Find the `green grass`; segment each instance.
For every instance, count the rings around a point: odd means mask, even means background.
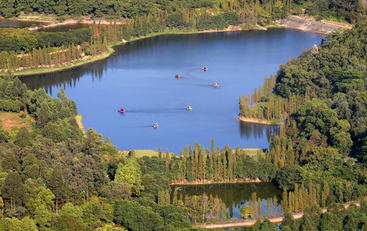
[[[257,157],[258,150],[259,152],[260,150],[263,156],[264,154],[264,153],[263,149],[257,148],[252,148],[254,149],[249,148],[245,148],[243,149],[239,149],[242,151],[247,155],[251,157]]]
[[[135,158],[139,158],[145,156],[151,157],[156,156],[158,156],[158,152],[151,150],[135,150]],[[130,151],[122,151],[122,152],[125,156],[129,156],[128,155]]]

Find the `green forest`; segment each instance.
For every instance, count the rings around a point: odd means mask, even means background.
[[[265,0],[208,0],[186,1],[175,0],[79,1],[38,1],[28,0],[10,1],[0,0],[0,14],[5,18],[15,17],[22,13],[54,14],[62,19],[71,16],[86,16],[118,19],[123,18],[128,22],[118,26],[116,21],[107,26],[95,24],[87,28],[65,32],[42,32],[11,28],[0,29],[0,70],[5,73],[0,79],[0,114],[12,114],[22,119],[31,117],[31,126],[21,126],[10,131],[0,126],[0,230],[101,230],[204,230],[194,225],[225,221],[229,219],[224,202],[220,198],[206,195],[192,196],[179,196],[176,190],[171,189],[170,184],[213,182],[230,183],[247,180],[273,181],[283,192],[282,200],[270,199],[268,210],[274,205],[281,204],[285,217],[280,226],[280,230],[367,230],[367,154],[367,24],[364,20],[366,12],[360,1],[332,0],[287,0],[283,1]],[[265,77],[264,84],[248,94],[239,97],[240,116],[275,121],[285,121],[278,134],[272,137],[268,150],[259,151],[255,154],[233,147],[216,147],[213,139],[210,147],[204,147],[197,143],[183,147],[181,152],[176,155],[158,148],[158,156],[137,158],[133,149],[126,156],[93,128],[83,132],[76,121],[77,105],[66,96],[63,89],[52,99],[43,89],[31,90],[10,72],[26,69],[63,65],[107,51],[109,44],[174,29],[183,31],[220,30],[232,25],[244,27],[251,25],[267,25],[272,21],[286,16],[290,13],[311,15],[319,19],[328,19],[356,23],[353,28],[342,33],[337,31],[326,36],[320,45],[304,50],[298,58],[293,57],[280,67],[275,76]],[[241,218],[258,219],[252,230],[278,230],[269,220],[260,221],[259,200],[254,194],[250,204],[241,208]],[[301,212],[305,215],[296,222],[292,217],[292,212]],[[343,203],[360,200],[360,206],[352,205],[345,209]]]
[[[92,129],[83,133],[76,121],[77,105],[66,96],[63,90],[53,99],[42,89],[31,91],[18,78],[8,74],[0,79],[0,109],[5,113],[18,113],[19,118],[29,114],[34,120],[31,130],[25,127],[9,132],[1,129],[0,140],[1,170],[0,175],[1,196],[0,205],[1,210],[0,230],[194,230],[193,225],[203,223],[213,223],[230,219],[220,198],[205,195],[188,197],[178,196],[177,192],[170,189],[170,183],[200,182],[235,182],[240,179],[274,181],[283,192],[282,201],[269,200],[271,204],[281,204],[286,217],[281,226],[281,230],[363,230],[367,228],[366,202],[363,198],[367,194],[365,157],[366,127],[364,122],[366,65],[365,44],[367,23],[358,23],[353,29],[342,33],[336,32],[327,36],[319,46],[304,50],[298,59],[293,58],[279,68],[277,75],[265,79],[265,84],[252,94],[240,97],[240,108],[243,115],[276,117],[280,115],[286,121],[279,134],[272,137],[269,150],[252,154],[238,148],[216,147],[213,139],[210,147],[204,147],[197,143],[192,146],[187,146],[177,155],[158,149],[158,156],[136,158],[134,149],[126,156],[116,149],[108,138],[102,141],[102,136]],[[242,218],[259,218],[258,198],[253,194],[253,202],[241,209]],[[267,220],[259,220],[252,230],[275,230],[274,225]],[[344,210],[342,203],[363,199],[360,208],[354,205]],[[289,213],[304,211],[302,220],[294,221]],[[320,208],[329,208],[324,214]],[[270,114],[269,109],[270,104],[274,106]]]
[[[298,59],[292,58],[282,65],[275,76],[266,77],[264,84],[252,93],[240,97],[240,116],[270,120],[279,119],[286,121],[279,135],[273,137],[267,157],[271,163],[280,168],[275,178],[280,188],[284,189],[282,205],[284,210],[296,212],[305,210],[307,205],[323,207],[360,198],[366,195],[366,186],[365,182],[366,170],[366,107],[365,102],[367,73],[366,68],[366,51],[367,25],[364,21],[355,25],[353,29],[343,33],[335,32],[326,36],[323,40],[321,45],[304,50]],[[357,217],[365,217],[358,208],[354,208],[356,213],[352,215],[345,214],[334,223],[337,227],[327,229],[323,228],[321,223],[312,224],[313,229],[303,229],[301,224],[298,228],[302,230],[312,230],[317,228],[323,230],[349,230],[365,229],[365,221],[357,221]],[[347,218],[354,221],[354,228],[346,228]]]

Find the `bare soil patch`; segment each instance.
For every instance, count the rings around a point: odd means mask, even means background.
[[[25,118],[21,118],[20,115],[24,113],[23,112],[19,113],[7,112],[0,112],[0,122],[4,131],[12,132],[16,132],[17,131],[23,126],[27,128],[30,132],[32,129],[32,124],[36,122],[34,121],[27,113]]]
[[[317,33],[322,34],[326,34],[330,33],[335,30],[339,30],[343,31],[347,29],[351,29],[353,27],[352,26],[344,23],[340,23],[327,21],[323,20],[317,20],[311,17],[302,16],[297,16],[291,15],[284,19],[278,20],[277,22],[279,26],[283,26],[287,28],[296,29],[298,29],[304,31]]]

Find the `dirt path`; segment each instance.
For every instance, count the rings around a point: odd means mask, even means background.
[[[253,226],[256,222],[258,220],[254,219],[241,219],[239,220],[231,221],[227,221],[219,223],[211,224],[202,224],[194,225],[194,227],[209,228],[213,229],[226,228],[245,227],[249,227]],[[270,222],[275,223],[281,223],[284,218],[283,214],[279,215],[276,215],[268,217],[267,218]],[[298,212],[300,213],[293,213],[293,218],[296,220],[301,219],[304,213],[302,212]],[[345,203],[347,204],[343,204],[344,208],[348,208],[349,207],[351,203]],[[325,207],[323,210],[322,208],[322,213],[324,213],[328,210]],[[360,206],[360,202],[351,202],[359,206]],[[265,218],[261,218],[262,222]]]
[[[317,21],[316,19],[309,17],[304,17],[291,15],[284,19],[282,19],[278,21],[277,22],[279,26],[283,26],[287,28],[302,30],[302,31],[318,33],[323,34],[327,34],[333,31],[334,30],[343,30],[352,28],[352,26],[351,25],[333,22],[323,21],[325,20]]]

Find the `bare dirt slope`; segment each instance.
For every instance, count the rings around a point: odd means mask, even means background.
[[[289,16],[286,18],[278,21],[278,25],[283,26],[287,28],[298,29],[304,31],[313,32],[323,34],[327,34],[333,31],[334,30],[341,30],[350,29],[351,25],[342,24],[342,23],[329,22],[321,20],[322,21],[318,21],[312,18],[308,17],[293,16]]]

